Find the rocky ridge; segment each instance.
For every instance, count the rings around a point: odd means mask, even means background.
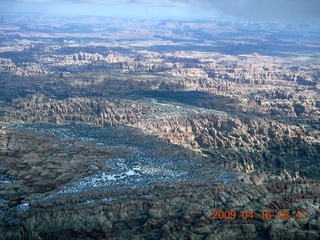
[[[6,239],[128,239],[200,239],[319,239],[319,181],[319,127],[319,53],[318,35],[304,32],[294,33],[278,26],[279,33],[274,31],[275,25],[261,24],[257,28],[249,23],[239,23],[150,21],[146,20],[126,22],[102,18],[90,25],[94,19],[72,19],[71,24],[48,18],[39,17],[40,24],[23,24],[36,19],[19,16],[1,29],[0,66],[0,117],[1,123],[0,144],[0,237]],[[87,139],[65,140],[23,132],[15,123],[87,124],[124,129],[111,137],[122,136],[121,143],[136,142],[149,148],[153,156],[167,156],[158,158],[138,154],[136,148],[118,147],[103,148]],[[237,211],[238,219],[212,219],[214,210],[233,210]],[[256,218],[240,219],[245,211],[254,210]],[[139,176],[148,176],[149,183],[142,186]],[[274,216],[269,221],[263,217],[268,210]],[[125,172],[116,172],[117,163]],[[138,157],[144,160],[136,167]],[[48,126],[43,132],[50,132]],[[162,181],[165,174],[168,181]],[[85,28],[80,21],[86,22]]]
[[[319,142],[320,133],[316,123],[318,117],[312,116],[315,121],[313,125],[310,115],[319,109],[315,105],[302,102],[300,106],[305,106],[299,117],[289,116],[286,123],[279,122],[279,116],[272,117],[264,111],[265,108],[258,105],[252,107],[241,103],[232,107],[240,109],[238,114],[214,110],[218,106],[223,109],[223,99],[219,98],[216,99],[194,102],[202,107],[159,101],[153,98],[147,98],[138,100],[130,99],[102,99],[74,98],[58,101],[51,101],[43,95],[36,95],[26,102],[25,99],[17,99],[15,113],[9,113],[6,117],[27,123],[42,122],[49,122],[58,124],[69,123],[87,123],[104,126],[121,125],[131,126],[140,129],[148,134],[154,135],[165,141],[185,147],[201,153],[212,159],[217,164],[227,169],[235,169],[250,172],[256,170],[265,170],[278,172],[286,168],[292,175],[299,171],[301,176],[316,177],[318,170],[317,160],[319,156],[320,147]],[[309,125],[296,125],[297,119],[302,123],[306,118]],[[285,111],[280,104],[270,109]],[[254,110],[258,116],[249,118],[246,114],[253,115]],[[265,114],[272,119],[262,118]],[[225,105],[229,104],[227,97]]]
[[[122,148],[120,155],[119,149],[105,148],[98,148],[90,143],[68,140],[61,140],[15,129],[10,130],[4,126],[1,130],[1,155],[2,161],[1,174],[7,176],[6,181],[1,184],[1,239],[50,239],[73,238],[80,239],[87,237],[94,239],[122,239],[130,236],[136,239],[171,239],[184,238],[207,239],[239,238],[244,239],[263,238],[272,239],[286,239],[287,235],[292,239],[317,239],[320,233],[319,205],[320,199],[319,182],[300,178],[298,174],[291,174],[284,169],[279,176],[252,170],[247,172],[225,172],[217,169],[217,165],[198,156],[201,172],[202,180],[179,183],[156,183],[140,189],[124,188],[113,191],[102,188],[93,190],[89,189],[72,194],[55,194],[58,190],[66,187],[84,177],[92,175],[99,170],[110,171],[104,163],[106,158],[131,154],[131,149]],[[233,219],[229,218],[213,219],[213,210],[235,210],[239,218]],[[185,149],[172,149],[164,151],[184,159],[191,156]],[[254,211],[255,218],[242,218],[244,211]],[[273,215],[268,220],[262,211]],[[163,150],[165,145],[154,144]],[[284,210],[288,214],[284,219]],[[145,139],[145,143],[151,140]],[[51,228],[47,229],[49,223]]]

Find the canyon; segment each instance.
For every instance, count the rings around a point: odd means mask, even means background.
[[[320,235],[319,193],[320,151],[319,43],[316,32],[308,31],[299,33],[276,26],[277,31],[270,31],[267,23],[251,28],[245,23],[234,23],[190,21],[134,20],[129,24],[124,20],[102,19],[84,24],[67,17],[64,24],[58,26],[56,20],[27,17],[14,18],[8,15],[0,28],[0,232],[1,239],[238,239],[318,239]],[[236,211],[238,217],[214,216],[214,212]]]

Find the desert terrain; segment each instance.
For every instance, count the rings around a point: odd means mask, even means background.
[[[0,29],[0,239],[218,239],[269,239],[273,240],[296,239],[320,239],[320,233],[320,79],[320,46],[319,33],[311,28],[299,31],[272,22],[256,23],[246,22],[192,21],[61,17],[21,16],[7,16],[1,18]]]

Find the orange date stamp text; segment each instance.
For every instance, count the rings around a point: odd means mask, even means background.
[[[273,218],[274,219],[286,219],[286,220],[293,217],[297,219],[305,219],[307,216],[307,211],[305,210],[296,210],[295,212],[287,210],[263,210],[259,211],[249,210],[243,210],[239,211],[233,210],[213,210],[212,213],[212,219],[215,220],[236,219],[258,219],[269,220]]]

